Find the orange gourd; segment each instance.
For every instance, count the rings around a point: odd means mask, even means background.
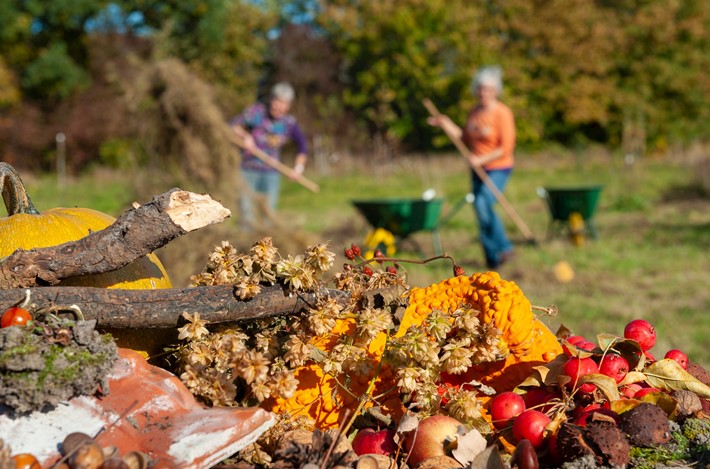
[[[410,327],[420,325],[434,310],[453,311],[465,303],[479,311],[479,321],[493,325],[501,331],[498,347],[505,357],[495,362],[473,365],[465,374],[454,377],[458,384],[475,378],[500,392],[513,389],[529,375],[533,367],[550,361],[562,351],[556,337],[534,316],[530,302],[515,283],[503,280],[496,272],[477,273],[470,277],[457,276],[425,288],[413,288],[408,295],[409,303],[394,337],[404,336]],[[387,363],[380,363],[387,341],[387,334],[381,333],[368,344],[367,355],[370,361],[370,372],[352,376],[340,375],[337,380],[323,371],[319,363],[299,368],[295,373],[300,385],[292,399],[273,398],[263,404],[276,413],[288,412],[291,416],[307,416],[315,421],[315,426],[322,429],[342,425],[346,409],[353,413],[359,400],[368,391],[368,384],[378,368],[378,374],[368,395],[384,394],[384,398],[376,402],[366,400],[364,407],[380,405],[380,410],[396,420],[403,414],[403,404],[395,390],[394,372]],[[355,319],[339,319],[331,333],[313,339],[310,343],[325,352],[331,351],[339,336],[352,336],[355,328]],[[337,383],[349,383],[347,392]]]
[[[505,356],[504,360],[478,364],[471,367],[460,379],[464,382],[474,379],[492,387],[498,392],[511,391],[529,375],[533,367],[549,362],[563,351],[555,335],[534,316],[531,304],[522,291],[514,282],[503,280],[497,272],[482,272],[469,277],[463,276],[453,277],[425,288],[413,288],[409,296],[409,304],[396,336],[403,336],[410,326],[420,324],[435,309],[450,311],[457,308],[462,304],[467,304],[480,312],[479,317],[482,322],[493,325],[502,332],[498,347]]]

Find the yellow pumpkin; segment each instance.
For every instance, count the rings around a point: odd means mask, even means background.
[[[8,216],[0,219],[0,258],[7,257],[18,249],[26,250],[54,246],[83,238],[92,232],[101,230],[111,225],[116,220],[112,216],[87,208],[53,208],[41,213],[34,207],[18,174],[13,167],[6,163],[0,161],[0,185]],[[172,284],[162,264],[155,254],[151,253],[115,271],[95,275],[78,277],[62,280],[59,286],[87,286],[118,289],[148,289],[171,288]],[[144,338],[125,330],[110,330],[114,336],[125,336],[125,340],[118,340],[120,346],[146,351],[146,341],[151,333],[146,333]]]

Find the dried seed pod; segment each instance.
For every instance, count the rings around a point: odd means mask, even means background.
[[[589,447],[585,438],[586,429],[566,422],[561,424],[557,436],[557,450],[563,461],[570,462],[585,456],[595,456],[594,450]]]
[[[630,446],[626,437],[616,424],[608,421],[597,420],[587,423],[587,434],[589,438],[593,443],[592,447],[595,447],[598,453],[597,462],[601,463],[605,466],[618,467],[626,467],[629,462]]]
[[[656,445],[668,443],[671,438],[670,427],[667,414],[659,407],[650,403],[643,403],[629,411],[622,413],[619,424],[620,428],[627,434],[629,441],[633,446],[648,447],[652,447]]]

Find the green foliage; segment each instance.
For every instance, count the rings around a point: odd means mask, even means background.
[[[74,91],[88,83],[87,73],[68,55],[66,44],[59,42],[53,44],[25,69],[25,73],[21,83],[24,89],[35,97],[54,101],[69,97]]]
[[[478,9],[472,2],[436,0],[410,0],[402,1],[386,0],[355,2],[338,1],[324,2],[319,24],[329,34],[345,65],[347,86],[343,101],[368,123],[372,131],[394,140],[404,140],[421,145],[431,138],[433,131],[424,131],[427,114],[421,103],[424,98],[443,99],[444,109],[456,104],[456,116],[461,117],[463,112],[459,106],[467,88],[471,70],[484,53],[476,32],[476,25],[480,22]]]

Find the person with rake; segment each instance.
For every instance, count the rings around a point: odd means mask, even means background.
[[[281,149],[291,140],[295,144],[297,152],[293,169],[288,172],[292,178],[297,178],[304,172],[308,149],[306,139],[294,116],[289,113],[295,94],[293,87],[289,83],[281,82],[272,87],[266,103],[258,102],[248,107],[240,114],[229,121],[230,126],[239,140],[242,151],[241,173],[248,190],[242,192],[240,199],[241,223],[247,232],[254,227],[254,195],[260,195],[266,198],[266,207],[272,215],[276,207],[279,195],[282,170],[280,160]]]
[[[463,128],[458,127],[449,117],[442,114],[430,117],[427,121],[432,125],[442,128],[446,133],[462,140],[470,152],[468,156],[471,172],[474,199],[474,207],[480,230],[480,240],[485,254],[486,264],[489,269],[496,269],[514,257],[513,245],[509,239],[501,219],[494,210],[497,198],[488,185],[484,183],[479,174],[481,168],[502,194],[514,167],[514,152],[516,140],[516,132],[513,111],[499,99],[503,86],[501,69],[496,66],[488,66],[481,69],[473,77],[472,88],[478,99],[477,105],[469,112]]]

